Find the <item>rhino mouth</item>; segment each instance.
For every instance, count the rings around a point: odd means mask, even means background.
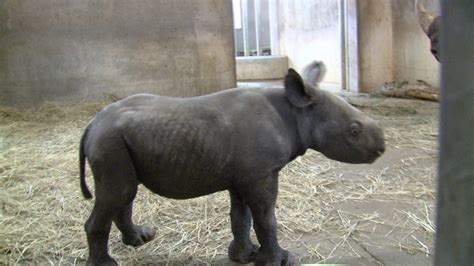
[[[373,163],[380,157],[378,156],[371,156],[371,158],[370,156],[366,162],[363,163],[373,164],[371,163]]]
[[[371,164],[375,162],[378,158],[382,156],[385,151],[385,149],[382,145],[382,147],[374,149],[371,149],[360,151],[359,156],[355,156],[355,160],[353,159],[352,161],[348,160],[345,162],[356,164]]]
[[[325,156],[331,159],[341,162],[353,164],[370,164],[376,161],[380,157],[382,156],[385,151],[385,144],[380,144],[375,147],[365,148],[350,148],[346,150],[340,150],[336,151],[332,150],[320,150]]]
[[[381,148],[370,152],[368,158],[367,163],[371,163],[375,162],[378,158],[382,156],[385,151],[385,148],[383,147]]]
[[[355,164],[370,164],[376,161],[376,160],[384,153],[379,151],[375,153],[373,152],[362,152],[357,156],[342,156],[344,157],[338,156],[333,156],[326,154],[324,155],[329,158],[338,161],[346,163]]]

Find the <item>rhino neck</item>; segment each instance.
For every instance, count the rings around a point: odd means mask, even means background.
[[[286,138],[288,139],[291,149],[289,156],[291,160],[305,153],[308,148],[311,147],[310,138],[305,132],[307,130],[309,121],[303,117],[306,115],[304,109],[295,107],[287,100],[283,89],[275,89],[273,90],[268,90],[267,97],[279,115],[282,122],[282,129],[284,128]]]
[[[299,148],[298,149],[301,154],[297,155],[301,155],[305,153],[307,149],[312,148],[314,149],[316,145],[313,140],[312,131],[312,126],[310,116],[312,106],[302,108],[294,108],[295,110],[293,111],[294,115],[294,120],[296,123],[296,138],[295,142],[296,142]]]
[[[313,146],[311,135],[311,127],[307,108],[298,108],[288,103],[285,107],[288,109],[285,113],[289,114],[286,120],[287,130],[291,139],[292,147],[292,152],[291,156],[292,160],[297,157],[303,155],[309,148]]]

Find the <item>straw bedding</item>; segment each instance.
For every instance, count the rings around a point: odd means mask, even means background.
[[[417,102],[407,107],[377,104],[381,100],[355,101],[354,104],[381,121],[384,127],[389,148],[386,155],[373,165],[350,165],[331,161],[313,150],[296,160],[281,171],[277,213],[280,244],[296,254],[298,260],[316,262],[347,261],[351,258],[369,257],[373,261],[384,261],[373,251],[379,241],[387,249],[406,254],[419,254],[429,258],[432,253],[435,174],[437,125],[434,106],[428,113],[420,113],[414,106],[421,106]],[[108,102],[104,101],[63,106],[54,104],[45,105],[38,109],[24,110],[0,108],[0,204],[0,264],[69,264],[84,263],[87,256],[87,246],[83,225],[91,210],[93,201],[83,200],[79,187],[78,166],[78,144],[83,128],[90,118]],[[158,229],[156,238],[142,247],[134,248],[123,245],[118,230],[113,226],[109,243],[111,255],[123,264],[196,263],[227,262],[227,247],[231,240],[228,193],[223,192],[190,200],[170,200],[151,193],[141,186],[134,205],[134,221],[139,224],[146,224]],[[92,178],[88,170],[88,182],[93,189]]]

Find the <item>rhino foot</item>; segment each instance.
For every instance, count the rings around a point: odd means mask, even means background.
[[[245,264],[250,263],[250,262],[255,260],[258,249],[258,245],[256,245],[250,242],[245,244],[238,244],[234,241],[232,241],[229,247],[228,252],[230,260],[240,263]]]
[[[118,263],[111,257],[107,255],[101,258],[91,258],[90,256],[86,263],[86,266],[118,266]]]
[[[153,229],[149,227],[143,226],[139,226],[135,225],[135,231],[129,234],[123,234],[122,238],[123,244],[128,245],[136,247],[140,246],[152,240],[156,234],[156,230]]]
[[[256,266],[265,265],[274,265],[291,266],[295,264],[293,256],[287,251],[282,249],[276,252],[265,252],[264,250],[260,249],[257,254],[255,264]]]

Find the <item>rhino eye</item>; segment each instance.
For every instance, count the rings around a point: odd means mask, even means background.
[[[352,123],[350,127],[350,132],[351,136],[355,137],[359,135],[361,132],[361,126],[357,123]]]

